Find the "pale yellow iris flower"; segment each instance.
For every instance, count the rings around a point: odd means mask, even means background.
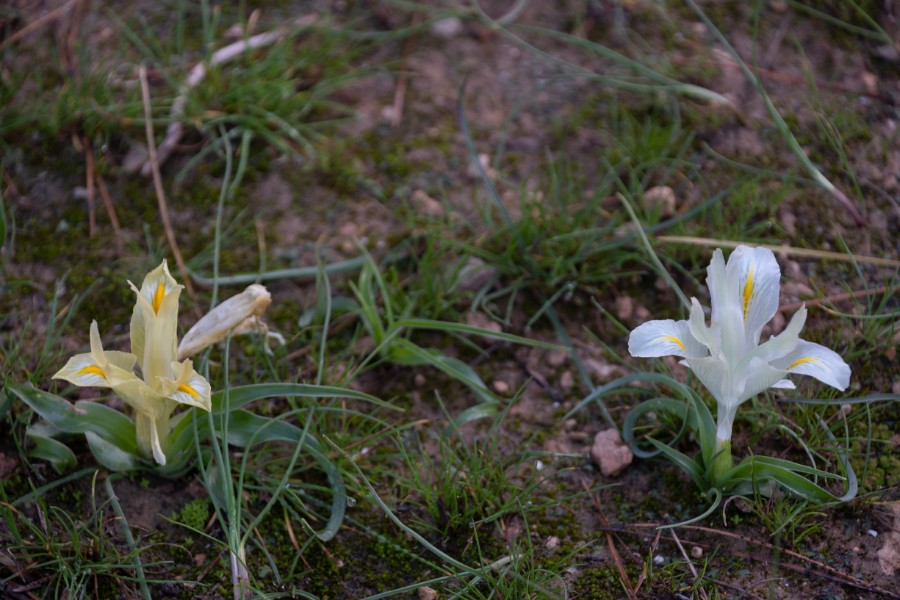
[[[211,388],[207,380],[193,369],[192,360],[177,361],[177,326],[179,294],[183,288],[173,279],[164,260],[160,266],[147,274],[139,290],[129,281],[137,296],[130,327],[132,353],[103,351],[97,322],[93,320],[90,330],[90,352],[73,356],[54,378],[68,381],[78,386],[109,387],[134,409],[138,451],[146,458],[152,457],[158,464],[165,466],[170,417],[179,404],[197,407],[209,411],[211,407]],[[141,378],[134,374],[133,369],[136,363],[140,366]]]

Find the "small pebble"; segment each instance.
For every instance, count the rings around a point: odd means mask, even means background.
[[[878,536],[878,532],[876,530],[870,529],[866,533],[874,538]]]
[[[432,588],[425,586],[418,588],[417,593],[419,600],[435,600],[439,597],[437,591]]]
[[[550,536],[544,546],[548,549],[554,549],[558,547],[560,543],[559,537],[555,536]]]
[[[431,26],[431,32],[437,36],[447,39],[456,37],[463,32],[464,28],[463,21],[458,17],[448,17],[434,22]]]
[[[665,558],[661,555],[655,555],[653,559],[653,563],[656,565],[661,565],[665,563]]]
[[[506,394],[509,390],[509,385],[504,381],[498,379],[492,382],[492,386],[496,392],[500,394]]]
[[[702,557],[703,555],[703,550],[701,547],[697,546],[693,546],[691,549],[690,553],[693,558],[698,559]]]
[[[555,350],[547,353],[546,360],[548,364],[552,367],[556,368],[562,365],[568,358],[568,351],[564,350]]]

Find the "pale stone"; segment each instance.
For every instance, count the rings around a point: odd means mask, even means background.
[[[622,440],[618,431],[611,428],[598,432],[595,437],[591,451],[592,458],[599,466],[603,475],[607,477],[615,477],[631,464],[634,454]]]
[[[437,591],[432,588],[425,586],[418,588],[417,593],[419,600],[435,600],[439,597]]]

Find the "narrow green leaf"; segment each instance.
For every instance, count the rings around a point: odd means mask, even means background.
[[[51,466],[58,472],[61,473],[67,469],[73,467],[77,462],[75,454],[64,444],[31,428],[26,431],[26,436],[33,442],[34,446],[28,453],[31,457],[50,462]]]
[[[404,410],[365,393],[335,386],[319,386],[308,384],[276,383],[278,384],[255,384],[231,388],[229,392],[229,409],[234,410],[256,400],[272,397],[341,398],[361,400],[394,411]],[[222,404],[224,395],[223,391],[212,393],[212,413],[220,413],[224,410]]]
[[[635,455],[641,458],[649,458],[657,455],[659,451],[644,450],[637,445],[634,430],[639,418],[645,414],[651,412],[669,411],[684,419],[687,426],[687,419],[690,412],[690,405],[682,401],[669,398],[655,398],[640,403],[633,407],[627,414],[623,422],[621,431],[623,441],[628,444]],[[673,443],[682,437],[682,431],[669,443]],[[659,441],[648,438],[651,443]]]
[[[693,459],[669,446],[659,441],[648,437],[648,441],[658,449],[663,455],[677,466],[689,474],[694,483],[702,490],[705,486],[705,481],[704,472],[700,465]]]
[[[490,402],[484,402],[468,408],[454,418],[444,431],[444,435],[449,435],[466,423],[472,422],[480,419],[494,417],[499,413],[500,407],[500,403],[494,401]]]
[[[518,344],[554,350],[568,350],[565,346],[557,344],[535,340],[515,335],[460,323],[456,323],[425,319],[405,318],[394,322],[395,327],[437,331],[452,333],[471,334]]]
[[[134,470],[140,466],[140,461],[138,456],[127,452],[115,445],[105,440],[91,431],[84,432],[90,448],[98,462],[109,470],[122,472]]]
[[[304,451],[308,452],[326,473],[332,492],[331,514],[325,528],[316,534],[320,540],[327,541],[334,537],[343,521],[347,500],[346,488],[337,466],[322,452],[320,442],[309,432],[281,420],[264,417],[242,410],[237,410],[228,414],[228,443],[242,447],[254,444],[280,441],[297,444],[302,442]],[[216,427],[217,435],[222,431],[221,416]]]
[[[79,401],[74,406],[59,396],[25,385],[8,384],[6,388],[38,414],[62,432],[76,434],[90,431],[127,452],[137,454],[134,425],[128,417],[104,405],[86,401]]]

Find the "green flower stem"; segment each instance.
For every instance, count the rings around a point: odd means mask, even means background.
[[[731,443],[730,439],[722,440],[716,436],[716,443],[715,454],[709,467],[709,471],[712,483],[717,485],[725,473],[729,471],[733,466],[733,462],[731,450]]]

